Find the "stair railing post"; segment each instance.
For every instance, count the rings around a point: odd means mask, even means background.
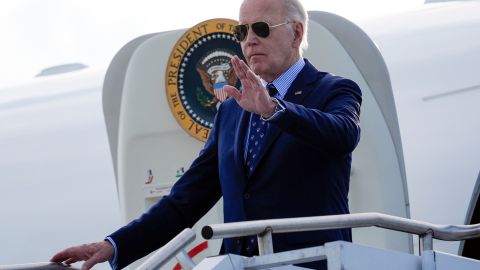
[[[257,235],[259,254],[260,256],[268,254],[273,254],[273,248],[272,231],[271,227],[267,227],[265,231],[262,233]]]
[[[420,236],[421,238],[421,244],[420,251],[422,263],[422,270],[435,270],[436,268],[435,259],[435,255],[433,249],[433,232],[432,230],[428,230],[425,234]]]

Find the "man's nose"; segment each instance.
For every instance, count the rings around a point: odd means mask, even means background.
[[[245,41],[247,45],[255,44],[259,42],[258,41],[259,38],[252,29],[250,26],[248,29],[247,35]]]

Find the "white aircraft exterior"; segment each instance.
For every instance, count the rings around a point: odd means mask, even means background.
[[[480,47],[480,24],[478,14],[480,3],[476,1],[459,2],[426,5],[424,9],[401,15],[392,16],[387,19],[367,22],[361,26],[377,45],[388,68],[393,92],[400,130],[407,183],[410,214],[411,218],[439,224],[470,224],[475,207],[477,212],[480,210],[478,202],[480,165],[476,156],[480,148],[477,138],[480,133],[480,122],[476,116],[480,111],[476,104],[480,99],[480,78],[477,67],[480,56],[477,52]],[[436,246],[452,253],[461,253],[460,242],[436,242]]]
[[[184,132],[172,116],[166,99],[164,73],[171,50],[184,31],[180,30],[142,36],[125,45],[114,58],[108,69],[84,69],[64,74],[38,77],[28,83],[0,90],[0,154],[0,214],[2,222],[0,233],[0,265],[45,261],[55,252],[67,246],[98,240],[143,212],[165,194],[198,153],[203,143]],[[318,68],[351,78],[361,86],[364,97],[362,113],[362,140],[354,154],[350,196],[351,212],[380,212],[440,224],[470,224],[475,211],[480,211],[478,204],[480,166],[476,157],[479,151],[480,116],[480,79],[478,66],[480,59],[480,1],[427,4],[422,9],[355,24],[333,14],[310,11],[309,49],[304,53]],[[417,253],[417,238],[406,234],[374,228],[354,229],[354,242],[371,246]],[[434,241],[434,249],[461,255],[463,251],[463,242]],[[201,223],[221,223],[222,219],[219,203]],[[218,242],[212,242],[205,254],[216,254]]]
[[[47,261],[51,256],[65,245],[72,245],[100,239],[120,225],[120,213],[116,191],[113,168],[109,152],[101,104],[101,86],[105,70],[85,70],[59,75],[36,78],[30,82],[10,88],[0,90],[0,121],[1,125],[0,140],[0,172],[0,264],[12,264]]]

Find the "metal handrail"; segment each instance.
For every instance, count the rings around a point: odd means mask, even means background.
[[[422,255],[422,269],[435,270],[435,266],[432,242],[433,238],[442,240],[455,241],[480,237],[480,224],[468,225],[440,225],[399,217],[378,213],[360,213],[356,214],[350,214],[295,218],[261,220],[209,225],[202,228],[202,236],[206,239],[214,239],[258,235],[259,255],[273,254],[272,233],[282,233],[346,228],[369,227],[373,226],[419,235],[422,240],[423,246],[420,250],[425,251]],[[191,229],[185,229],[140,266],[136,270],[154,270],[159,268],[178,253],[180,254],[177,258],[184,269],[192,269],[196,266],[183,249],[190,243],[195,240],[195,232]]]
[[[209,225],[202,228],[202,236],[206,239],[213,239],[245,236],[252,235],[261,235],[268,231],[275,233],[280,233],[321,230],[346,228],[369,227],[374,226],[409,233],[416,234],[420,236],[431,234],[433,238],[441,240],[456,241],[480,237],[480,224],[468,225],[440,225],[399,217],[378,213],[359,213],[355,214],[334,215],[324,216],[262,220]]]
[[[78,270],[78,268],[72,267],[72,266],[61,263],[49,262],[40,262],[38,263],[17,264],[13,265],[0,265],[0,270]]]
[[[196,236],[195,231],[189,228],[183,229],[183,231],[153,254],[150,258],[140,265],[136,270],[153,270],[158,269],[179,253],[181,253],[186,246],[195,240]],[[189,267],[184,267],[182,260],[181,263],[183,268],[192,269]],[[185,258],[182,259],[185,260]]]

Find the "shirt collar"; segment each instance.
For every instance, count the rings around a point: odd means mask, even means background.
[[[279,93],[275,96],[282,99],[284,98],[288,90],[293,82],[305,65],[305,61],[304,59],[300,57],[288,70],[283,73],[272,82],[272,83],[275,87]],[[263,86],[266,86],[268,83],[263,79],[261,79]]]

